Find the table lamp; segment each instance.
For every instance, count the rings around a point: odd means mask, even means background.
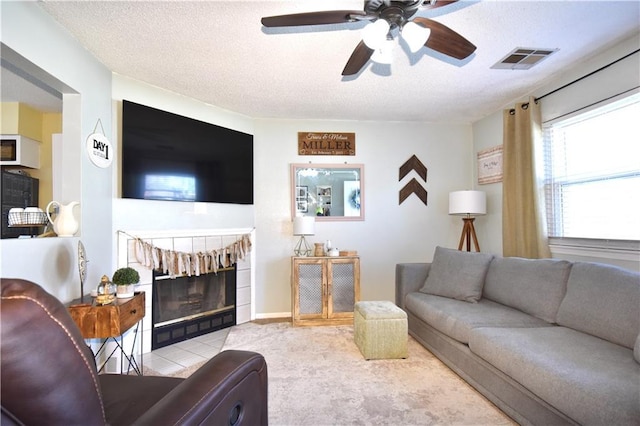
[[[462,233],[459,243],[458,250],[462,250],[463,244],[466,238],[466,250],[471,252],[471,238],[473,240],[476,251],[480,251],[474,226],[475,216],[486,214],[486,193],[482,191],[463,190],[465,191],[457,191],[449,193],[449,215],[461,215],[464,223]]]
[[[312,251],[305,238],[308,235],[314,235],[315,231],[315,217],[311,216],[295,216],[293,224],[293,234],[301,237],[294,249],[294,254],[297,256],[310,256]]]

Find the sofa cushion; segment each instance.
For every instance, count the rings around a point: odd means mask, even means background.
[[[561,304],[557,316],[557,323],[564,326],[579,330],[624,346],[633,349],[636,338],[640,332],[640,274],[614,266],[594,263],[576,262],[572,267],[568,282],[566,295]]]
[[[434,258],[424,285],[420,291],[429,294],[457,299],[475,303],[480,299],[487,269],[493,257],[489,254],[465,252],[441,247],[436,247]]]
[[[502,258],[496,257],[492,261],[488,269],[483,290],[483,296],[497,302],[520,310],[552,323],[556,323],[556,315],[566,291],[566,285],[571,268],[571,263],[565,260],[547,259],[527,259],[511,257]]]
[[[633,350],[635,360],[639,363],[640,363],[640,333],[636,339],[634,347],[634,352]]]
[[[470,350],[559,410],[581,424],[637,425],[640,414],[640,367],[633,359],[631,349],[568,328],[555,326],[539,328],[476,328],[472,330],[469,343]]]
[[[482,299],[477,303],[473,304],[462,301],[444,297],[415,292],[408,294],[405,300],[405,309],[412,313],[434,328],[459,342],[467,344],[472,329],[476,327],[492,326],[497,327],[546,327],[552,325],[542,320],[516,310],[486,299]]]

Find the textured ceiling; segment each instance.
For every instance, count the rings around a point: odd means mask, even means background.
[[[431,11],[420,11],[418,15],[436,20],[461,34],[477,46],[476,52],[464,61],[450,59],[426,47],[412,55],[401,45],[396,46],[391,67],[369,63],[357,76],[341,77],[341,71],[361,37],[362,23],[282,29],[264,29],[259,21],[262,16],[336,9],[362,10],[363,1],[300,0],[296,1],[47,1],[39,4],[112,71],[219,107],[257,118],[372,120],[450,122],[474,122],[520,99],[575,64],[640,31],[640,5],[639,1],[505,1],[501,0],[463,1]],[[490,68],[515,47],[556,48],[560,50],[530,70],[506,70]]]

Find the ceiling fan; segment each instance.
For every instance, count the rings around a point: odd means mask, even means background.
[[[375,62],[390,63],[390,51],[393,39],[393,33],[399,33],[413,52],[419,50],[423,45],[448,56],[458,59],[463,59],[469,56],[476,50],[476,46],[456,32],[446,26],[428,18],[414,16],[419,9],[430,10],[454,3],[458,0],[417,0],[405,1],[383,0],[365,0],[363,10],[334,10],[263,17],[261,21],[264,27],[283,27],[348,23],[364,21],[372,22],[363,28],[363,39],[356,47],[342,72],[343,76],[353,75],[358,73],[370,59]]]

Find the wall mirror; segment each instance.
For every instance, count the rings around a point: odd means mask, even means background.
[[[292,219],[296,216],[315,216],[317,221],[364,221],[364,164],[291,164],[291,211]]]

